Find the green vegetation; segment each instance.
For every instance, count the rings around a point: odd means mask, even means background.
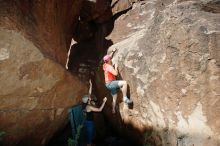
[[[70,138],[68,140],[68,146],[77,146],[78,145],[79,137],[80,139],[81,130],[83,127],[82,123],[81,126],[80,124],[77,128],[77,131],[74,139]]]
[[[4,131],[0,131],[0,141],[2,141],[2,139],[5,134],[5,132]]]
[[[150,130],[151,131],[146,131],[144,135],[145,141],[144,139],[145,143],[144,146],[150,146],[152,145],[148,143],[150,142],[148,142],[150,138],[151,137],[153,132]]]

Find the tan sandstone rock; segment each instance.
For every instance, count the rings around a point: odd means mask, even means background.
[[[199,0],[201,1],[168,0],[164,1],[156,0],[148,0],[133,4],[132,9],[125,14],[120,16],[115,22],[114,28],[108,39],[112,40],[114,44],[109,51],[116,47],[118,49],[112,61],[119,64],[119,69],[122,79],[127,80],[130,87],[130,95],[134,103],[133,109],[123,108],[123,104],[119,104],[120,107],[116,117],[113,120],[111,112],[111,102],[108,103],[109,108],[106,112],[110,120],[114,124],[116,129],[123,134],[127,134],[131,138],[137,140],[143,144],[145,140],[156,146],[171,146],[175,145],[188,146],[216,146],[220,145],[220,118],[219,113],[220,97],[220,70],[219,66],[220,50],[220,26],[219,1],[211,0],[207,1]],[[100,96],[104,96],[107,92],[104,86],[98,85],[104,82],[101,72],[97,80]],[[102,70],[100,65],[100,71]]]

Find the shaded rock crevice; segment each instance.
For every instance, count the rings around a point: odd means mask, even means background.
[[[132,4],[130,2],[126,1],[124,6],[122,2],[118,2],[122,4],[121,7],[115,4],[114,6],[110,6],[110,4],[108,1],[98,2],[96,3],[88,1],[84,1],[84,5],[82,7],[77,24],[77,26],[73,35],[74,44],[70,47],[71,52],[67,64],[68,68],[72,73],[76,74],[83,80],[87,82],[89,78],[94,78],[94,74],[98,69],[100,65],[102,58],[108,49],[113,43],[110,39],[105,38],[111,33],[114,28],[114,22],[119,16],[124,14],[128,12],[132,8]],[[112,10],[113,7],[117,7],[117,11]],[[102,9],[96,10],[98,7],[102,7]]]

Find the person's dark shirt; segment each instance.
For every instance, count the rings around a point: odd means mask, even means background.
[[[86,120],[89,121],[93,121],[93,112],[86,112]]]

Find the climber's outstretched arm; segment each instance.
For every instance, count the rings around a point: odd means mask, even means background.
[[[90,78],[89,83],[90,87],[89,88],[89,97],[91,100],[92,88],[92,83]]]

